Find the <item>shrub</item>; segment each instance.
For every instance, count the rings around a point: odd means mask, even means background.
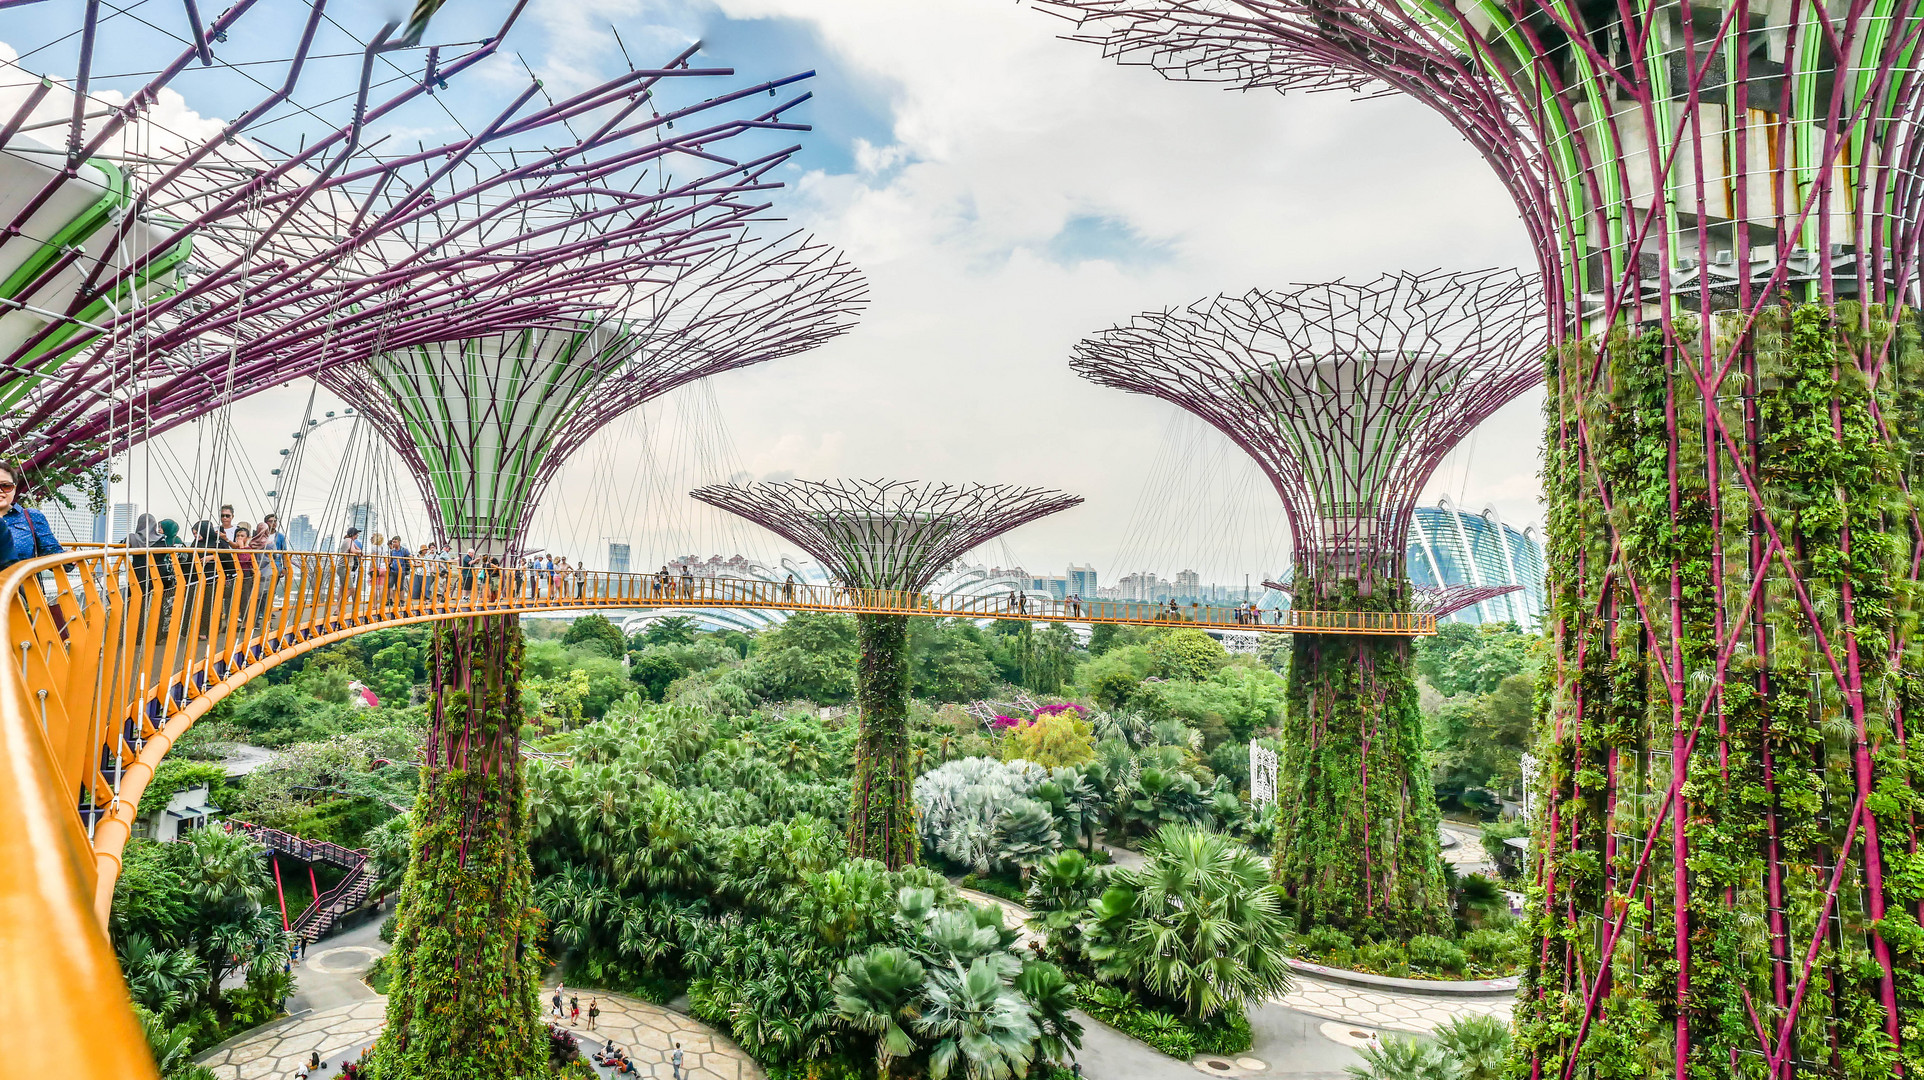
[[[1239,1054],[1249,1051],[1253,1042],[1253,1034],[1247,1017],[1242,1011],[1224,1011],[1192,1027],[1199,1052],[1214,1054]]]
[[[1505,1022],[1494,1017],[1477,1015],[1456,1018],[1436,1029],[1435,1036],[1438,1043],[1456,1059],[1463,1080],[1497,1080],[1502,1074],[1512,1043],[1509,1027]]]
[[[1411,972],[1408,959],[1401,944],[1390,941],[1365,943],[1356,953],[1356,961],[1359,968],[1388,976],[1405,977]]]
[[[1472,931],[1462,938],[1461,945],[1470,962],[1480,967],[1507,968],[1516,963],[1519,944],[1513,927],[1483,927]]]
[[[1336,927],[1318,926],[1296,938],[1297,949],[1300,955],[1314,958],[1338,967],[1346,967],[1352,960],[1354,945],[1351,936]]]
[[[1453,1055],[1441,1045],[1426,1040],[1394,1035],[1384,1039],[1380,1045],[1363,1047],[1358,1051],[1365,1064],[1348,1066],[1347,1071],[1356,1080],[1462,1080],[1462,1071]]]
[[[1076,711],[1065,708],[1049,713],[1039,713],[1032,722],[1014,726],[1003,747],[1002,757],[1005,761],[1026,760],[1051,769],[1063,766],[1080,765],[1094,760],[1095,754],[1091,725]]]
[[[398,915],[391,914],[382,922],[379,932],[379,939],[384,943],[392,945],[396,935]]]
[[[1001,876],[976,874],[972,872],[959,879],[958,884],[960,888],[976,890],[1020,905],[1024,902],[1027,894],[1022,886]]]
[[[1435,935],[1416,935],[1407,942],[1407,953],[1411,967],[1417,970],[1434,973],[1461,974],[1467,965],[1467,958],[1463,949],[1446,939]]]
[[[1085,1011],[1104,1023],[1172,1057],[1187,1061],[1198,1053],[1234,1054],[1246,1052],[1252,1043],[1250,1024],[1241,1009],[1225,1010],[1205,1020],[1193,1020],[1144,1006],[1140,998],[1126,990],[1091,982],[1080,982],[1077,987],[1077,994]]]
[[[558,1069],[581,1058],[578,1038],[571,1032],[548,1025],[549,1054],[551,1065]]]
[[[1228,655],[1222,644],[1202,630],[1180,629],[1156,636],[1147,646],[1152,674],[1160,678],[1196,680],[1207,678],[1227,663]]]

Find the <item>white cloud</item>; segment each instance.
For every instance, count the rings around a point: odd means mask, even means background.
[[[853,171],[808,173],[779,202],[789,217],[844,248],[871,278],[872,310],[857,332],[814,353],[723,376],[710,387],[737,447],[736,466],[754,475],[879,476],[1049,484],[1087,496],[1087,506],[1015,533],[1011,548],[1037,568],[1093,561],[1108,579],[1172,407],[1083,383],[1065,365],[1074,341],[1138,312],[1227,292],[1393,270],[1528,265],[1528,241],[1495,176],[1443,120],[1412,101],[1226,92],[1112,64],[1094,47],[1058,39],[1069,25],[1021,5],[953,0],[718,0],[731,19],[783,17],[808,22],[828,50],[812,66],[858,74],[888,118],[885,132],[817,132],[846,146]],[[636,61],[650,64],[684,35],[640,0],[539,0],[528,16],[547,35],[536,67],[560,94],[623,66],[606,25],[614,20]],[[1524,522],[1535,518],[1539,406],[1522,401],[1504,410],[1440,470],[1432,486]],[[605,520],[618,511],[597,503],[590,455],[552,490],[543,528],[586,555],[604,534],[650,535],[656,522]],[[1051,245],[1077,219],[1100,219],[1115,237],[1136,237],[1155,257],[1132,258],[1126,240],[1080,260]],[[664,440],[702,446],[700,432],[675,433],[674,410],[663,410]],[[751,56],[726,56],[744,74],[767,75]],[[635,458],[612,434],[603,457]]]

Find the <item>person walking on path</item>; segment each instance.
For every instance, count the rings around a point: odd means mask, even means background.
[[[587,1030],[593,1032],[596,1028],[596,1024],[599,1014],[598,1003],[598,999],[591,997],[590,1004],[588,1010],[588,1019]]]
[[[578,995],[571,995],[569,999],[570,1005],[570,1013],[569,1022],[571,1027],[578,1025],[581,1011],[579,1002]]]
[[[683,1080],[683,1052],[678,1042],[673,1044],[673,1049],[671,1057],[671,1063],[673,1071],[673,1080]]]
[[[551,1014],[557,1018],[562,1017],[563,987],[558,983],[551,1001],[552,1006]]]

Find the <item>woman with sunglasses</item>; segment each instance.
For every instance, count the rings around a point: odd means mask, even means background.
[[[61,553],[65,550],[53,535],[49,522],[43,513],[18,502],[21,491],[20,474],[18,467],[8,462],[0,462],[0,569],[33,556]]]

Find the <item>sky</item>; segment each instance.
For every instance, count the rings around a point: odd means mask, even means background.
[[[674,489],[685,480],[852,477],[1011,483],[1059,488],[1084,496],[1083,506],[1023,528],[980,556],[1057,574],[1071,562],[1096,565],[1106,583],[1125,571],[1198,569],[1208,581],[1271,573],[1285,564],[1276,500],[1225,439],[1177,417],[1174,406],[1085,383],[1066,366],[1074,342],[1142,311],[1235,292],[1393,271],[1528,266],[1529,246],[1514,209],[1481,159],[1436,115],[1408,100],[1227,91],[1114,65],[1092,46],[1060,39],[1070,25],[1024,4],[990,0],[532,0],[500,63],[472,80],[483,97],[524,63],[556,94],[617,72],[700,39],[702,60],[758,78],[813,68],[815,98],[794,115],[813,124],[777,202],[787,219],[843,251],[869,278],[870,306],[855,331],[813,352],[719,376],[616,424],[565,471],[534,521],[534,541],[601,562],[600,545],[616,536],[637,545],[636,562],[733,545],[765,558],[782,550],[778,540],[692,510]],[[1439,468],[1426,499],[1445,494],[1519,525],[1539,521],[1540,392],[1531,392],[1501,410]],[[234,463],[233,499],[248,501],[309,404],[306,385],[267,391],[231,406],[253,461]],[[445,7],[432,32],[449,37],[500,18],[504,0],[467,0]],[[175,496],[137,452],[123,471],[142,478],[132,497],[157,504]],[[325,454],[315,453],[301,483],[318,516],[345,496],[319,492]],[[378,25],[378,3],[335,7],[344,24]],[[189,97],[183,106],[220,117],[233,103]],[[0,42],[19,21],[39,5],[0,12]],[[167,453],[190,456],[195,433],[181,433]]]

